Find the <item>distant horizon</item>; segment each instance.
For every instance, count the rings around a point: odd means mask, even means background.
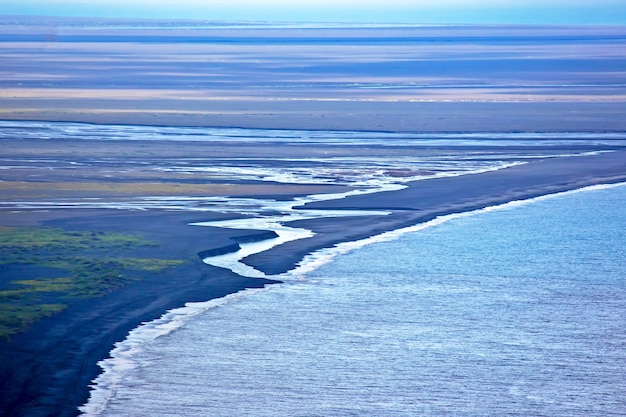
[[[143,21],[148,22],[159,22],[202,23],[213,24],[226,27],[238,25],[251,26],[284,26],[323,27],[327,25],[331,27],[357,27],[361,26],[384,27],[419,27],[474,26],[478,27],[483,26],[506,26],[523,27],[527,26],[564,27],[586,26],[593,27],[626,27],[626,22],[622,23],[592,22],[587,23],[565,22],[534,22],[530,23],[516,22],[502,22],[498,23],[478,22],[436,22],[370,21],[295,20],[231,19],[215,19],[196,17],[167,18],[163,17],[109,16],[96,16],[82,15],[78,16],[34,14],[0,14],[0,20],[5,19],[55,19],[71,21],[78,21],[83,20],[88,21],[97,20],[127,22]]]
[[[209,0],[181,0],[175,3],[158,0],[110,0],[106,2],[102,0],[0,0],[2,4],[1,16],[23,16],[85,18],[185,20],[223,22],[246,22],[354,24],[469,25],[611,25],[626,26],[626,3],[616,0],[599,0],[594,2],[583,0],[574,0],[567,2],[560,0],[529,0],[525,2],[514,0],[503,3],[497,0],[429,0],[417,1],[399,0],[373,1],[364,6],[354,0],[320,0],[316,2],[304,0],[296,4],[279,0],[258,1],[248,0],[231,0],[227,5]]]

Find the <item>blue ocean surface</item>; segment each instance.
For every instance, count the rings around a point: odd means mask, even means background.
[[[392,240],[361,247],[297,279],[223,303],[194,317],[179,329],[138,347],[127,367],[121,370],[103,409],[93,413],[106,416],[512,416],[625,416],[626,406],[626,186],[569,193],[461,217]]]

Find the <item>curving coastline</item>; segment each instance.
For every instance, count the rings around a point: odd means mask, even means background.
[[[624,27],[473,26],[469,27],[308,28],[306,43],[287,44],[284,39],[302,38],[302,27],[190,27],[204,42],[181,44],[190,26],[148,28],[136,21],[118,37],[119,21],[92,21],[86,27],[69,19],[20,19],[17,25],[3,17],[3,36],[9,40],[29,31],[54,35],[31,37],[30,42],[0,42],[0,54],[7,65],[0,106],[0,226],[56,227],[70,231],[136,233],[157,244],[136,254],[188,260],[185,264],[149,275],[101,298],[82,300],[0,345],[0,416],[74,416],[89,397],[88,385],[102,371],[96,363],[108,357],[116,342],[124,341],[131,330],[189,302],[212,300],[270,284],[295,267],[304,272],[323,251],[443,216],[597,184],[616,183],[626,179],[626,78],[623,70]],[[266,219],[289,210],[300,212],[281,226],[306,232],[308,236],[238,259],[244,246],[268,243],[266,232],[219,227],[215,223],[254,219]],[[487,173],[440,178],[434,176],[451,171],[451,160],[463,174],[492,163],[494,158],[519,165]],[[387,215],[303,218],[302,212],[347,210],[386,211]],[[201,257],[222,253],[235,259],[243,274],[203,262]],[[17,279],[38,279],[35,274],[14,277],[0,269],[0,291]],[[308,201],[306,196],[344,193],[345,199],[330,201]],[[140,43],[149,30],[163,41],[157,45]],[[380,178],[394,180],[394,190],[382,191]],[[57,36],[59,29],[80,42]],[[362,190],[381,192],[359,195]],[[214,226],[190,226],[205,222]]]
[[[513,201],[527,199],[581,188],[592,185],[618,183],[626,180],[626,151],[571,158],[559,158],[537,161],[496,171],[448,178],[436,178],[425,181],[416,181],[403,190],[310,203],[303,206],[309,210],[329,210],[352,209],[388,210],[392,213],[382,218],[361,217],[344,219],[340,222],[329,222],[318,219],[296,221],[288,224],[312,230],[316,235],[306,241],[294,241],[268,251],[249,256],[242,261],[271,275],[286,272],[303,257],[316,250],[344,241],[355,241],[388,231],[423,223],[445,215],[476,210]]]
[[[79,303],[60,314],[41,321],[27,332],[0,346],[1,357],[11,357],[12,362],[2,361],[3,412],[9,415],[43,416],[48,415],[70,416],[78,413],[76,408],[87,400],[89,383],[100,371],[96,363],[107,357],[114,343],[125,339],[129,331],[141,323],[157,319],[166,311],[180,307],[189,302],[217,299],[247,288],[260,288],[281,278],[279,274],[295,269],[306,256],[342,243],[357,241],[454,213],[466,212],[512,201],[581,188],[586,186],[626,181],[626,151],[618,150],[610,153],[598,153],[575,157],[553,157],[528,161],[524,164],[493,171],[409,182],[406,188],[367,194],[352,193],[340,199],[318,201],[293,200],[306,204],[296,210],[325,211],[389,211],[388,215],[309,218],[286,222],[284,226],[308,229],[315,236],[286,242],[269,250],[246,257],[244,263],[268,275],[270,279],[247,278],[226,270],[201,263],[199,254],[235,250],[241,243],[273,237],[272,233],[239,229],[211,228],[210,233],[203,227],[188,226],[192,223],[233,220],[233,215],[205,212],[151,210],[143,212],[72,209],[72,217],[65,217],[60,211],[37,213],[38,224],[83,230],[135,230],[160,243],[157,251],[192,258],[188,264],[121,289],[102,298]]]
[[[528,190],[520,190],[519,198],[513,199],[509,196],[491,199],[488,205],[482,193],[463,198],[470,200],[475,199],[479,201],[470,209],[462,205],[450,210],[437,211],[410,221],[408,225],[373,234],[363,231],[363,237],[352,241],[341,241],[311,252],[287,270],[272,276],[282,280],[293,279],[326,263],[336,256],[371,243],[392,239],[405,233],[424,229],[463,216],[470,215],[486,210],[495,210],[571,192],[582,192],[586,190],[626,185],[626,175],[623,154],[590,162],[601,164],[603,168],[595,172],[594,177],[572,179],[571,174],[571,161],[562,161],[558,164],[551,164],[550,168],[560,172],[561,183],[557,185],[542,178],[540,184],[528,183]],[[117,344],[110,358],[99,363],[104,372],[95,381],[89,401],[79,408],[85,416],[96,416],[115,393],[116,386],[123,380],[125,367],[133,367],[133,349],[141,349],[142,343],[149,343],[152,338],[169,333],[182,325],[188,319],[204,311],[228,302],[235,297],[231,295],[220,299],[196,304],[188,304],[183,308],[172,310],[153,322],[146,323],[132,331],[127,339]],[[343,199],[329,199],[324,201],[336,209],[344,203]],[[237,271],[238,258],[231,258],[229,269]],[[274,230],[268,230],[265,236],[272,238],[272,234],[278,236]],[[269,249],[258,253],[262,257],[273,250]],[[249,264],[254,264],[249,258],[254,258],[254,254],[245,258]],[[527,176],[528,170],[513,174]],[[305,220],[291,222],[303,226]],[[158,326],[163,328],[155,333],[153,329]],[[601,179],[598,175],[602,176],[605,182],[595,183]],[[493,192],[492,188],[486,185],[485,189]],[[365,199],[370,204],[376,204],[370,199]],[[352,210],[354,202],[347,203]],[[286,248],[282,247],[279,252],[283,254]],[[364,202],[360,202],[359,207],[363,208]],[[298,241],[290,241],[281,244],[293,243]],[[420,188],[416,183],[412,187]],[[216,252],[215,256],[222,255]],[[323,205],[322,209],[328,208]],[[260,265],[255,266],[262,269]]]
[[[298,279],[299,276],[307,273],[330,261],[336,256],[372,243],[393,239],[403,234],[425,229],[459,217],[475,214],[487,210],[497,210],[572,192],[583,192],[587,190],[626,185],[624,174],[614,176],[611,168],[602,172],[609,175],[605,178],[606,183],[595,184],[596,179],[587,179],[581,182],[574,181],[570,184],[562,183],[557,187],[540,191],[530,189],[523,192],[521,199],[505,200],[474,209],[445,211],[440,214],[431,214],[410,225],[372,235],[365,233],[359,240],[338,242],[310,253],[290,269],[275,277],[283,279]],[[135,351],[141,349],[142,344],[148,343],[155,337],[167,334],[183,325],[185,321],[207,310],[228,302],[239,297],[233,294],[225,297],[203,303],[188,304],[184,307],[170,311],[157,320],[144,324],[133,330],[123,342],[118,343],[107,360],[100,362],[103,372],[94,382],[93,389],[89,401],[80,408],[84,416],[96,416],[106,405],[109,399],[115,395],[117,385],[123,382],[125,368],[134,367],[133,355]],[[231,269],[236,270],[237,259],[232,259]],[[241,297],[251,293],[249,291],[241,293]],[[612,166],[611,161],[604,161],[607,165]],[[620,157],[617,166],[622,166]],[[327,200],[338,204],[337,200]],[[568,167],[561,167],[566,172]],[[162,327],[155,332],[155,327]],[[613,182],[619,178],[621,182]]]

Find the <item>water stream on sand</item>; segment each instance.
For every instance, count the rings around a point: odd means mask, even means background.
[[[178,330],[144,344],[138,341],[120,373],[112,395],[95,408],[97,400],[83,408],[87,415],[115,416],[131,413],[136,416],[260,416],[488,416],[492,415],[615,416],[626,414],[624,367],[626,363],[626,284],[625,277],[626,186],[600,187],[519,203],[453,216],[358,243],[316,254],[285,284],[258,291],[253,297],[235,295],[197,307],[197,315]],[[330,256],[361,247],[320,267]],[[171,318],[161,324],[169,327]]]
[[[624,268],[624,187],[565,195],[531,204],[479,215],[460,214],[311,254],[296,269],[278,277],[286,283],[263,290],[251,290],[203,303],[192,303],[136,328],[101,363],[104,373],[97,378],[89,402],[80,409],[87,415],[337,416],[492,415],[625,415],[626,409],[621,394],[626,387],[620,370],[626,365]],[[344,215],[386,215],[378,213],[292,210],[305,202],[401,188],[408,181],[494,170],[540,158],[592,154],[624,146],[624,134],[475,134],[425,135],[366,132],[323,132],[111,126],[38,122],[0,122],[0,140],[45,140],[210,142],[315,149],[315,158],[303,151],[263,157],[251,153],[244,157],[217,156],[110,159],[59,153],[49,157],[15,155],[0,160],[1,167],[16,182],[25,171],[35,180],[55,173],[62,178],[76,169],[106,177],[122,172],[130,179],[147,176],[261,183],[340,185],[348,187],[345,193],[311,195],[290,201],[219,196],[152,196],[104,198],[56,197],[3,201],[1,208],[13,210],[52,210],[70,207],[133,210],[213,211],[232,214],[233,220],[207,223],[203,226],[275,230],[277,239],[243,245],[238,253],[205,259],[207,263],[253,277],[265,275],[239,262],[240,258],[286,241],[309,237],[311,231],[284,226],[289,220]],[[352,251],[331,264],[323,265],[337,255]],[[351,155],[360,147],[376,151]]]

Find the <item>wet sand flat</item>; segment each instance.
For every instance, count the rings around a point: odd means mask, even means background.
[[[86,21],[0,17],[0,58],[3,62],[0,86],[0,118],[20,120],[56,120],[127,124],[354,130],[422,131],[625,131],[624,102],[626,98],[626,63],[623,53],[626,31],[623,27],[511,26],[299,28],[294,27],[194,24],[187,22],[161,22],[161,26],[128,28],[129,22],[103,21],[99,26]]]
[[[385,145],[372,137],[369,144],[351,145],[357,138],[332,143],[333,132],[312,131],[307,134],[319,138],[298,145],[272,142],[248,142],[241,139],[193,141],[154,140],[145,152],[146,141],[116,140],[105,144],[95,139],[58,140],[8,137],[3,138],[3,178],[8,180],[0,190],[0,226],[50,227],[93,233],[136,233],[158,244],[136,252],[153,257],[188,260],[183,265],[147,275],[105,296],[72,303],[65,311],[36,322],[28,331],[0,344],[1,355],[12,360],[1,363],[3,409],[16,415],[71,415],[87,398],[87,385],[98,373],[97,361],[106,357],[114,342],[122,339],[131,328],[191,301],[202,301],[274,282],[272,276],[293,269],[308,253],[346,241],[356,240],[432,219],[437,216],[595,184],[626,181],[625,140],[609,136],[597,141],[574,138],[564,142],[559,139],[507,140],[498,135],[482,144],[467,144],[468,139],[454,139],[441,142],[416,139]],[[263,236],[261,231],[192,226],[191,223],[270,215],[249,202],[286,201],[307,195],[348,192],[360,187],[351,182],[370,177],[405,183],[409,188],[307,204],[302,209],[384,210],[385,216],[328,217],[285,223],[315,231],[314,237],[286,243],[245,258],[243,262],[271,275],[267,279],[248,278],[202,263],[199,254],[227,251],[242,236]],[[241,166],[303,177],[285,183],[247,177]],[[525,163],[498,170],[447,178],[435,178],[436,174],[461,169],[474,169],[502,162]],[[21,271],[19,279],[39,278],[37,269]],[[327,145],[319,137],[330,134]],[[326,185],[315,183],[315,179],[330,182]],[[3,282],[17,278],[9,274]],[[248,202],[241,209],[241,198]]]
[[[88,383],[100,372],[97,364],[130,329],[188,301],[200,301],[275,282],[271,279],[251,279],[203,263],[197,253],[220,249],[259,231],[190,226],[189,223],[243,218],[236,205],[252,201],[288,201],[305,195],[350,192],[357,177],[408,179],[424,176],[404,189],[307,204],[308,209],[383,209],[389,215],[314,219],[292,222],[315,232],[315,237],[284,244],[243,261],[270,274],[288,271],[311,251],[421,222],[437,216],[595,184],[626,181],[626,159],[620,133],[626,132],[626,63],[622,53],[626,36],[625,28],[501,27],[298,29],[294,28],[187,28],[183,29],[98,27],[83,22],[35,21],[25,22],[2,18],[0,22],[0,120],[87,122],[110,125],[187,126],[214,127],[268,129],[306,129],[280,142],[264,139],[251,142],[237,138],[257,131],[228,131],[228,138],[195,141],[180,139],[106,140],[71,138],[82,129],[68,124],[64,138],[46,138],[42,130],[30,137],[31,126],[2,137],[0,184],[0,226],[57,227],[69,231],[139,233],[157,244],[152,248],[135,250],[138,254],[189,260],[185,264],[150,275],[99,298],[79,301],[0,345],[1,412],[18,416],[72,416],[88,396]],[[435,137],[449,132],[541,132],[524,143],[495,133],[496,144],[468,144],[466,138],[426,144],[417,140],[400,146],[381,143],[372,131],[431,133]],[[436,179],[437,161],[483,163],[492,160],[525,163],[496,171]],[[547,142],[542,132],[583,132],[564,142]],[[354,131],[358,146],[332,142],[334,132]],[[607,140],[588,139],[584,133],[616,133]],[[101,128],[101,135],[117,135],[110,126]],[[329,142],[303,140],[316,134]]]

